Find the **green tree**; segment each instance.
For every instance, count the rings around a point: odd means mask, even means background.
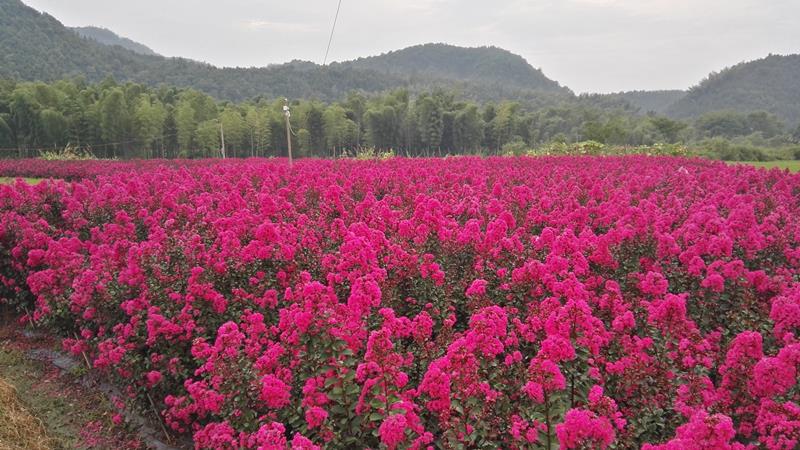
[[[14,145],[13,133],[11,128],[7,122],[8,118],[7,114],[0,114],[0,147],[10,147]]]
[[[771,138],[784,132],[785,125],[776,115],[763,111],[757,111],[748,114],[746,119],[747,121],[749,133],[761,133],[762,136],[766,138]]]
[[[495,117],[492,119],[493,147],[500,149],[515,136],[515,119],[519,109],[519,104],[512,102],[504,102],[497,108]]]
[[[476,105],[468,105],[467,107],[456,114],[454,128],[454,144],[456,151],[474,151],[479,149],[483,140],[484,124]]]
[[[308,140],[308,146],[309,154],[316,155],[324,155],[324,150],[326,146],[323,112],[319,106],[312,104],[306,113],[305,122],[305,129],[308,130],[309,135]]]
[[[195,156],[207,157],[216,157],[220,156],[219,151],[221,149],[220,134],[220,126],[218,120],[206,120],[199,124],[195,132],[195,136],[197,148],[195,149],[200,153]]]
[[[32,94],[26,87],[19,87],[12,93],[9,105],[10,117],[11,119],[9,123],[13,128],[15,144],[19,149],[23,150],[30,146],[36,145],[37,138],[38,120],[39,116],[38,111],[39,107]]]
[[[695,123],[695,127],[702,136],[709,137],[715,137],[720,136],[729,138],[739,136],[745,136],[751,133],[746,119],[742,114],[732,111],[715,111],[717,112],[708,113],[698,118]]]
[[[171,105],[167,105],[165,108],[166,113],[164,122],[162,136],[163,134],[163,141],[162,141],[164,153],[164,157],[171,158],[178,156],[178,131],[175,116],[175,108]]]
[[[323,114],[323,118],[325,134],[325,140],[328,148],[332,149],[334,155],[338,154],[341,155],[344,148],[351,148],[357,145],[357,124],[348,117],[347,112],[342,106],[334,104],[328,107]]]
[[[100,117],[103,137],[106,141],[106,156],[117,157],[121,151],[128,146],[126,141],[130,138],[131,127],[132,123],[123,91],[120,87],[116,87],[109,90],[100,102]]]
[[[357,135],[356,133],[356,147],[360,147],[362,143],[362,133],[364,126],[364,118],[367,108],[367,103],[365,97],[359,93],[354,92],[349,94],[343,106],[347,112],[348,118],[356,124]]]
[[[293,157],[303,157],[310,156],[312,148],[311,145],[311,135],[309,131],[303,128],[296,130],[296,137],[298,145],[293,147],[297,153],[293,153]],[[293,143],[294,146],[294,140]]]
[[[227,105],[220,115],[220,119],[224,131],[226,155],[231,157],[242,156],[247,156],[250,145],[248,139],[247,125],[240,111],[235,106]]]
[[[151,99],[150,94],[142,94],[137,103],[134,115],[136,126],[136,133],[142,148],[148,151],[142,154],[143,157],[152,157],[156,155],[163,156],[163,143],[161,139],[167,114],[166,107],[157,99]]]
[[[40,139],[43,146],[61,147],[65,145],[68,134],[69,125],[67,119],[58,111],[48,108],[39,112]]]
[[[624,144],[629,135],[624,123],[619,117],[611,117],[604,122],[598,121],[590,121],[585,124],[583,130],[583,139],[595,141],[606,144]]]
[[[416,105],[417,121],[421,145],[429,150],[438,149],[441,145],[444,128],[443,117],[444,112],[441,104],[433,97],[429,95],[425,95],[418,99]]]
[[[180,155],[184,157],[188,157],[192,156],[191,151],[195,131],[197,127],[195,116],[195,111],[191,104],[188,100],[181,99],[178,104],[175,110],[174,119],[176,128],[178,149]]]
[[[261,156],[265,155],[270,138],[271,129],[269,125],[270,117],[269,119],[270,111],[266,108],[255,105],[248,105],[245,109],[245,121],[247,128],[247,136],[250,146],[250,156]]]
[[[390,149],[396,144],[399,133],[398,128],[399,122],[396,109],[391,106],[376,106],[369,107],[364,116],[364,120],[366,125],[367,143],[371,146],[381,149]]]
[[[685,129],[688,125],[683,122],[670,119],[666,117],[653,116],[649,118],[650,123],[652,124],[661,135],[666,142],[672,143],[677,142],[679,133]]]

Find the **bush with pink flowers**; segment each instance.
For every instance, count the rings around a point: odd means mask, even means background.
[[[354,161],[300,161],[291,169],[282,161],[148,163],[147,167],[104,168],[87,163],[80,181],[0,186],[0,297],[22,313],[22,320],[61,336],[66,350],[89,357],[96,370],[125,387],[128,407],[156,408],[170,431],[191,435],[198,449],[340,448],[699,449],[796,449],[800,440],[800,176],[693,159],[634,157],[553,157]]]

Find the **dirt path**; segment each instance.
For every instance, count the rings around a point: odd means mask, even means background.
[[[45,338],[28,336],[16,325],[1,325],[0,330],[0,424],[6,423],[6,418],[14,418],[17,422],[0,427],[0,450],[23,449],[112,449],[129,450],[146,448],[132,430],[128,430],[124,425],[115,425],[113,419],[116,412],[105,395],[77,381],[86,371],[86,366],[74,365],[66,370],[56,367],[52,361],[35,357],[45,349],[57,349],[54,342]]]
[[[0,449],[7,450],[25,449],[30,450],[47,450],[53,447],[52,441],[47,434],[42,424],[28,409],[20,400],[16,388],[0,377]]]

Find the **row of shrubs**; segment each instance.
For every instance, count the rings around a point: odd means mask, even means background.
[[[654,145],[640,146],[622,146],[608,145],[592,140],[572,143],[558,142],[549,143],[532,149],[522,141],[514,141],[503,146],[502,151],[503,156],[576,156],[582,155],[605,156],[642,155],[655,156],[695,156],[724,161],[757,161],[800,160],[800,144],[775,147],[755,145],[748,141],[733,141],[716,137],[693,145],[659,143]],[[39,159],[51,161],[87,161],[97,159],[91,152],[70,147],[61,150],[42,152]],[[342,154],[343,158],[368,159],[385,159],[397,156],[395,150],[381,150],[369,147],[365,147],[352,154]]]
[[[700,144],[688,146],[683,144],[657,144],[649,146],[618,146],[608,145],[595,141],[586,141],[571,143],[555,142],[534,148],[530,148],[522,142],[512,142],[503,147],[503,156],[548,156],[561,155],[574,156],[583,155],[606,156],[640,155],[659,156],[697,156],[711,159],[727,161],[764,161],[787,160],[800,160],[800,145],[776,147],[764,147],[745,142],[732,141],[724,139],[711,139]]]

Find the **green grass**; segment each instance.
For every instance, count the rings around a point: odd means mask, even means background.
[[[779,161],[765,161],[767,162],[752,161],[734,162],[737,164],[747,164],[762,168],[767,168],[769,169],[774,168],[787,169],[793,172],[800,172],[800,161],[796,160],[783,160]]]
[[[26,183],[34,185],[34,184],[38,184],[45,180],[42,178],[22,178]],[[17,178],[13,177],[0,177],[0,184],[9,184],[14,182]]]

